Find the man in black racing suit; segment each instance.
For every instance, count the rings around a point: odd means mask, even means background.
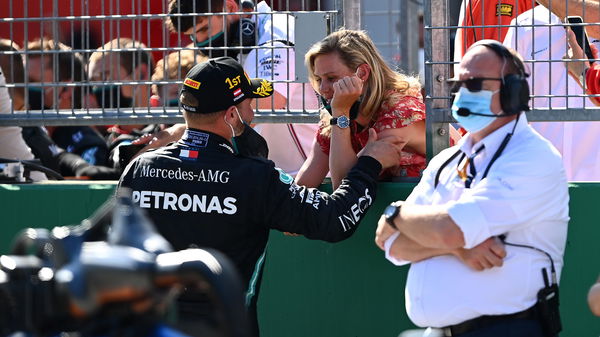
[[[195,66],[186,76],[180,98],[187,129],[184,135],[178,142],[144,153],[129,164],[120,180],[120,186],[131,188],[133,201],[145,208],[161,234],[178,250],[194,247],[208,247],[220,250],[234,262],[247,289],[246,300],[254,335],[258,336],[256,305],[268,237],[270,229],[301,234],[308,238],[334,242],[343,240],[351,236],[376,196],[376,180],[381,170],[398,162],[401,142],[395,138],[377,140],[373,130],[369,142],[360,155],[358,161],[337,190],[330,195],[315,189],[298,186],[292,177],[274,166],[273,162],[262,158],[239,155],[234,136],[240,134],[245,128],[240,114],[252,114],[251,98],[268,97],[273,91],[272,84],[265,80],[247,78],[240,64],[231,58],[221,57]],[[205,315],[208,310],[203,297],[188,290],[178,300],[179,320],[183,323],[177,327],[191,334],[184,322],[196,323],[199,314]]]

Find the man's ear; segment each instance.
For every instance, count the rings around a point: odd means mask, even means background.
[[[224,4],[225,6],[225,11],[230,13],[233,12],[238,12],[239,10],[238,0],[226,0]]]
[[[235,122],[235,120],[239,119],[237,115],[236,107],[233,105],[232,104],[225,112],[225,118],[229,123]]]

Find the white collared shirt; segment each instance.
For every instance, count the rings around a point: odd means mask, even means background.
[[[466,248],[473,248],[490,237],[505,234],[507,242],[534,246],[547,252],[552,256],[559,278],[563,262],[563,255],[566,241],[568,217],[568,192],[567,183],[560,157],[556,149],[529,126],[524,113],[517,124],[514,134],[502,154],[494,163],[485,179],[481,180],[487,166],[506,135],[511,131],[515,124],[511,121],[476,144],[471,144],[471,138],[468,134],[455,146],[442,152],[433,159],[425,171],[421,180],[407,199],[405,204],[432,205],[445,205],[450,216],[463,232]],[[418,326],[443,327],[460,323],[482,315],[495,315],[515,313],[535,305],[537,292],[543,287],[541,269],[550,267],[549,259],[543,254],[529,249],[506,246],[507,255],[502,266],[481,271],[471,269],[453,255],[438,256],[414,263],[410,267],[406,288],[406,307],[409,317]],[[442,164],[460,149],[467,154],[473,153],[482,143],[486,147],[474,159],[477,174],[470,188],[466,189],[457,172],[459,156],[442,169],[438,186],[434,187],[435,177]]]
[[[528,80],[532,95],[570,95],[575,96],[583,94],[583,90],[577,82],[568,74],[564,62],[544,62],[552,60],[561,60],[567,52],[567,43],[565,30],[562,26],[559,18],[544,7],[540,5],[523,13],[510,23],[515,26],[509,28],[503,43],[519,52],[525,60],[535,60],[536,63],[525,62],[526,72],[530,74]],[[587,122],[535,122],[531,125],[544,137],[551,141],[562,155],[568,181],[600,181],[600,152],[597,147],[600,142],[600,122],[594,121]],[[554,97],[550,98],[538,97],[531,100],[532,108],[562,108],[569,107],[578,108],[595,106],[589,99],[578,97]],[[541,26],[549,24],[557,25],[550,28]],[[599,48],[600,44],[596,40],[591,41]],[[531,24],[540,26],[532,27]]]
[[[27,160],[31,160],[35,158],[24,140],[22,134],[22,128],[17,126],[4,126],[0,128],[0,150],[0,158]],[[12,102],[7,88],[6,87],[6,79],[0,67],[0,114],[12,114]],[[47,179],[44,173],[37,171],[32,171],[30,177],[35,181],[41,181]]]

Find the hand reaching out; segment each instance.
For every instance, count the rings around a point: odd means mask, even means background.
[[[369,156],[379,161],[382,166],[382,169],[393,167],[399,163],[401,152],[407,141],[397,136],[387,136],[379,139],[376,131],[372,127],[369,131],[369,137],[365,146],[358,154],[358,156]]]

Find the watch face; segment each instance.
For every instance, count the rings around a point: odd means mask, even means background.
[[[337,118],[337,125],[341,128],[348,128],[350,124],[350,122],[347,116],[341,116]]]
[[[399,208],[393,205],[389,205],[385,208],[384,213],[384,214],[387,219],[392,218],[396,216]]]

